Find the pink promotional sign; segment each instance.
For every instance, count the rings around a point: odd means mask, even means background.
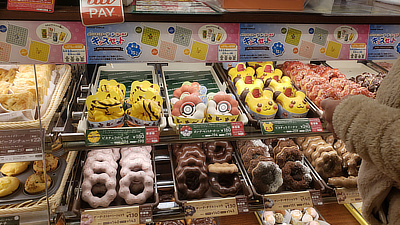
[[[69,22],[23,21],[0,21],[0,63],[4,64],[23,63],[87,63],[86,54],[86,46],[85,27],[79,22]]]
[[[54,11],[55,0],[8,0],[7,3],[7,10],[30,11],[53,13]]]

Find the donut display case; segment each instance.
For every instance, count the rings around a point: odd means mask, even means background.
[[[177,129],[177,125],[181,124],[192,123],[219,122],[229,122],[240,121],[246,124],[248,120],[238,103],[236,98],[229,92],[225,83],[220,81],[220,79],[212,66],[200,63],[194,63],[190,64],[184,63],[170,63],[161,67],[162,71],[163,84],[166,86],[165,91],[169,101],[167,107],[169,114],[168,123],[170,127]]]
[[[233,151],[233,147],[229,141],[216,141],[211,142],[184,144],[175,144],[170,146],[171,165],[174,184],[174,193],[175,201],[180,205],[195,200],[210,200],[217,201],[226,197],[244,197],[249,200],[252,196],[252,193],[246,179],[244,177],[243,172]]]
[[[264,139],[236,141],[236,154],[240,165],[244,170],[244,175],[249,182],[255,197],[263,201],[264,195],[268,194],[315,190],[318,190],[324,193],[325,187],[313,170],[304,160],[304,156],[293,139],[288,139]],[[273,207],[273,203],[269,206]]]
[[[153,208],[157,206],[159,202],[156,174],[156,168],[154,162],[154,149],[150,146],[144,146],[140,147],[135,147],[113,148],[92,150],[86,153],[86,158],[83,163],[79,187],[79,196],[76,200],[74,211],[85,216],[85,210],[111,208],[122,208],[125,206],[139,205]]]
[[[164,115],[165,103],[159,84],[159,74],[156,74],[156,69],[154,64],[112,64],[98,67],[96,74],[92,77],[92,84],[90,90],[91,94],[88,98],[86,105],[91,106],[84,111],[88,112],[87,117],[82,117],[79,129],[84,130],[91,128],[118,127],[127,127],[156,126],[162,129],[166,126],[166,119]],[[108,93],[103,95],[101,93]]]
[[[216,69],[237,99],[244,110],[249,120],[250,124],[256,127],[260,127],[260,122],[264,120],[276,119],[317,118],[322,115],[318,108],[309,103],[304,92],[296,90],[287,76],[283,76],[282,72],[279,68],[275,68],[274,62],[270,62],[259,62],[239,63],[232,67],[224,67],[220,64],[215,65]]]

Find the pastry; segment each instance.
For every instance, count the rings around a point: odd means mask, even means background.
[[[51,177],[48,174],[46,178],[45,179],[44,173],[35,173],[31,175],[30,175],[25,182],[25,186],[24,188],[27,193],[32,194],[36,194],[44,191],[46,187],[46,182],[47,184],[47,188],[50,188],[52,181]]]
[[[18,189],[20,182],[18,178],[10,176],[5,176],[7,177],[1,177],[0,180],[0,197],[3,197],[11,194]]]
[[[55,170],[57,168],[58,164],[58,157],[53,156],[52,154],[47,153],[45,154],[46,172],[50,172]],[[33,169],[37,172],[43,172],[43,160],[37,160],[39,161],[34,161],[33,165]]]
[[[4,163],[0,170],[1,173],[7,176],[15,176],[22,173],[27,169],[31,162],[13,162],[11,163]]]

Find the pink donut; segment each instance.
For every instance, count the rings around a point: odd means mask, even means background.
[[[151,159],[143,155],[137,154],[139,155],[130,155],[120,160],[119,164],[120,164],[122,168],[130,165],[132,161],[136,160],[136,159],[152,164]]]
[[[109,154],[97,153],[93,155],[92,156],[87,158],[85,162],[85,166],[86,164],[90,165],[97,161],[104,162],[108,162],[112,168],[117,169],[118,167],[118,166],[117,162],[113,160],[113,157]]]
[[[81,216],[81,220],[80,225],[88,225],[92,223],[93,221],[93,217],[89,214],[82,214]]]
[[[120,187],[119,192],[119,196],[123,198],[127,204],[131,205],[136,203],[137,204],[141,204],[145,203],[148,198],[153,194],[153,187],[154,181],[152,180],[154,179],[149,176],[143,171],[138,171],[140,172],[131,172],[129,173],[125,176],[120,179],[119,183]],[[143,192],[140,193],[136,195],[131,193],[130,187],[132,183],[136,184],[136,186],[138,182],[142,183],[144,187]]]
[[[96,208],[100,206],[103,207],[108,207],[110,203],[114,200],[117,195],[116,188],[116,179],[117,178],[108,176],[105,172],[100,174],[93,174],[87,177],[84,177],[82,184],[82,196],[81,194],[82,200],[83,200],[88,203],[91,207]],[[97,184],[104,184],[107,190],[105,194],[101,197],[94,196],[92,192],[92,187]]]
[[[92,150],[88,152],[87,157],[91,157],[99,153],[112,155],[112,156],[114,160],[114,161],[118,161],[120,158],[119,148],[114,148],[110,149],[100,149]]]
[[[133,153],[136,154],[143,154],[147,156],[149,158],[151,158],[150,152],[146,151],[148,150],[143,148],[137,147],[133,147],[131,148],[122,148],[121,150],[121,154],[122,158],[124,158]]]
[[[128,164],[122,167],[120,171],[121,177],[123,177],[127,175],[128,173],[133,172],[137,172],[141,171],[146,172],[144,173],[152,178],[154,178],[154,174],[152,170],[152,166],[150,162],[139,159],[141,158],[137,158],[133,160]]]
[[[94,161],[93,163],[89,164],[84,163],[86,164],[83,167],[83,175],[86,177],[88,177],[93,174],[105,173],[109,176],[112,177],[116,177],[117,171],[115,168],[111,167],[109,162],[103,161]]]

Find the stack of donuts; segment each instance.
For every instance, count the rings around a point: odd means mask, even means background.
[[[120,157],[119,149],[103,149],[99,150],[95,150],[88,152],[87,158],[83,167],[83,172],[82,193],[81,198],[86,202],[93,208],[102,207],[108,207],[111,202],[117,197],[117,193],[116,189],[117,181],[116,179],[118,166],[117,162]]]
[[[154,175],[152,167],[151,158],[150,154],[152,149],[151,146],[144,146],[142,147],[129,147],[121,149],[121,155],[122,157],[119,163],[121,167],[120,173],[121,177],[119,184],[119,196],[123,198],[127,204],[131,205],[134,204],[141,204],[145,203],[147,199],[153,195]]]
[[[223,197],[230,196],[234,196],[240,191],[242,187],[238,174],[238,169],[236,165],[231,163],[233,151],[233,147],[229,141],[216,141],[212,142],[204,143],[208,163],[209,177],[209,183],[212,191],[218,194]]]
[[[173,152],[176,158],[176,164],[175,173],[177,184],[178,191],[182,194],[184,198],[189,199],[197,199],[202,198],[209,188],[207,170],[206,160],[206,156],[202,148],[202,143],[196,144],[177,144],[173,145]]]
[[[329,184],[340,187],[345,187],[350,188],[357,187],[357,178],[359,167],[361,163],[361,157],[357,154],[348,152],[343,141],[336,139],[331,135],[326,137],[325,139],[320,136],[306,137],[296,138],[296,142],[301,146],[302,151],[315,169],[321,176],[325,180],[327,180]]]
[[[273,193],[277,191],[281,187],[283,183],[282,175],[282,171],[270,155],[268,146],[258,139],[259,140],[251,140],[237,141],[236,143],[237,151],[240,155],[242,159],[245,168],[247,172],[252,180],[252,182],[258,193]]]
[[[373,74],[366,72],[351,78],[349,79],[364,87],[368,88],[369,91],[373,93],[376,93],[382,81],[386,76],[386,74],[382,73],[377,74]]]
[[[284,74],[290,77],[297,87],[304,91],[309,98],[319,107],[322,100],[327,98],[340,99],[350,94],[355,95],[361,94],[371,98],[375,95],[366,88],[355,82],[347,79],[345,75],[341,73],[338,69],[333,69],[329,67],[321,65],[304,64],[297,61],[288,61],[283,64],[280,67]]]
[[[282,170],[282,173],[284,184],[287,188],[294,191],[308,189],[312,180],[311,174],[311,170],[306,166],[302,163],[303,159],[303,153],[299,149],[296,143],[291,139],[280,139],[277,143],[273,150],[275,161]]]

